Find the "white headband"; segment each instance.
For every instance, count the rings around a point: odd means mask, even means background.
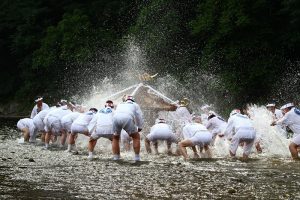
[[[40,97],[36,99],[35,102],[37,102],[43,100],[43,97]]]

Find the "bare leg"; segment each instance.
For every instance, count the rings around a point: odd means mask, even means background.
[[[259,142],[256,142],[255,145],[256,149],[258,153],[262,153],[262,149]]]
[[[210,149],[208,145],[205,145],[204,147],[205,153],[206,153],[208,158],[212,158],[212,154]]]
[[[65,144],[67,137],[67,133],[64,131],[60,132],[62,133],[61,138],[61,145],[63,146]]]
[[[167,151],[168,155],[172,155],[172,152],[171,148],[172,142],[168,142],[167,140]]]
[[[45,143],[45,137],[46,133],[44,132],[42,132],[41,139],[42,142]]]
[[[29,142],[30,134],[29,133],[29,129],[28,128],[24,128],[23,130],[22,128],[22,133],[24,138],[24,142]]]
[[[298,153],[297,149],[298,145],[292,142],[291,143],[289,146],[289,148],[292,158],[295,160],[299,159]]]
[[[137,132],[130,135],[132,137],[133,141],[133,148],[136,155],[136,156],[139,155],[140,151],[140,134]]]
[[[187,139],[188,140],[184,140],[180,142],[179,143],[179,147],[184,158],[184,160],[188,160],[188,156],[187,152],[186,147],[190,147],[194,146],[192,142],[193,141],[191,141]]]
[[[98,141],[94,139],[90,139],[89,141],[88,148],[89,152],[93,152],[96,144],[97,142]]]
[[[156,156],[157,155],[159,154],[158,149],[158,141],[155,141],[153,144]]]
[[[52,135],[52,132],[50,131],[48,132],[46,132],[45,137],[45,148],[46,150],[49,146],[49,143],[51,139]]]
[[[69,139],[69,140],[68,144],[73,145],[75,144],[75,136],[77,139],[77,134],[70,134]]]
[[[151,149],[150,142],[146,137],[145,139],[145,146],[147,153],[151,154],[152,150]]]
[[[120,136],[118,135],[113,135],[112,144],[112,150],[114,157],[115,160],[118,160],[120,157],[120,146],[119,142],[120,140]]]
[[[197,152],[196,146],[192,146],[192,149],[194,153],[194,158],[199,158],[199,156]]]
[[[75,141],[77,137],[78,134],[77,133],[75,134],[71,133],[70,135],[69,133],[68,142],[68,149],[65,151],[70,152],[73,150],[74,150],[74,153],[78,153],[78,151],[76,149],[75,145]]]

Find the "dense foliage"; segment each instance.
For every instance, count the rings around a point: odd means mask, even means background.
[[[246,103],[264,103],[273,99],[295,101],[300,98],[299,82],[300,78],[300,1],[294,0],[157,0],[150,1],[136,0],[94,0],[88,1],[74,0],[57,1],[27,0],[23,1],[19,0],[12,1],[2,0],[0,4],[0,47],[1,71],[0,95],[2,103],[21,99],[25,101],[31,100],[37,93],[52,99],[81,92],[106,76],[114,76],[112,72],[119,73],[122,69],[122,63],[120,59],[125,43],[125,38],[132,37],[143,49],[147,58],[148,71],[159,72],[163,74],[170,74],[176,77],[184,86],[197,88],[213,103],[226,106],[242,105]],[[202,75],[207,77],[214,76],[206,85]]]

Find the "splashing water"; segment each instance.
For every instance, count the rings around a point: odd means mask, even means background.
[[[254,126],[257,131],[257,136],[260,137],[261,143],[261,145],[263,149],[263,156],[270,157],[289,157],[289,152],[288,147],[289,143],[289,139],[286,139],[282,133],[282,130],[278,129],[280,128],[275,126],[270,126],[270,125],[272,121],[272,116],[270,112],[263,106],[259,107],[255,105],[249,107],[250,112],[252,117]]]

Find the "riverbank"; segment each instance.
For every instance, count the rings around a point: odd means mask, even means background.
[[[97,152],[97,158],[93,161],[88,161],[86,149],[82,149],[78,155],[72,155],[56,148],[44,152],[40,146],[17,144],[17,140],[8,140],[0,142],[0,156],[1,162],[0,169],[0,198],[31,199],[47,198],[52,199],[167,199],[295,199],[300,196],[299,185],[299,162],[293,162],[288,159],[254,158],[247,162],[225,158],[217,158],[206,160],[197,159],[185,163],[181,158],[164,154],[156,155],[141,154],[143,161],[136,163],[132,161],[132,153],[122,153],[123,161],[112,161],[110,149],[102,146]]]

